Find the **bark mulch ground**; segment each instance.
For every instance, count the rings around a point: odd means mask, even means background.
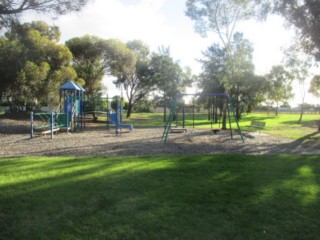
[[[31,139],[29,134],[30,130],[29,120],[16,120],[0,118],[0,157],[17,156],[59,156],[64,155],[87,156],[131,155],[188,154],[215,154],[222,153],[261,154],[277,154],[281,153],[298,154],[320,154],[320,133],[316,131],[308,137],[298,140],[294,140],[272,135],[253,133],[247,133],[245,139],[245,143],[243,143],[239,135],[234,133],[234,139],[230,139],[230,131],[221,131],[215,135],[210,129],[188,129],[187,133],[180,133],[170,134],[166,144],[163,143],[162,138],[163,128],[145,128],[135,129],[131,132],[124,130],[120,136],[116,136],[114,129],[107,130],[105,126],[88,126],[85,130],[72,133],[68,133],[62,132],[54,135],[54,139],[50,139],[50,135],[36,137]]]

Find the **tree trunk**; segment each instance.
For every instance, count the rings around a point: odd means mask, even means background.
[[[240,105],[239,89],[239,87],[237,84],[236,89],[237,92],[236,97],[236,117],[237,121],[239,120],[241,116]]]
[[[240,103],[237,99],[236,106],[236,116],[237,122],[239,120],[241,115],[240,110]]]
[[[224,102],[223,107],[222,114],[223,112],[222,127],[221,129],[226,130],[227,128],[227,106],[226,102]]]
[[[127,112],[126,118],[129,118],[131,116],[133,105],[132,104],[132,100],[130,99],[128,103]]]
[[[304,113],[304,104],[302,104],[301,107],[300,118],[299,116],[298,124],[301,124],[303,115]]]

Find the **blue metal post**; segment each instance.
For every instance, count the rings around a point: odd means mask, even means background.
[[[183,115],[182,124],[182,128],[185,128],[185,102],[183,102]]]
[[[68,128],[69,130],[69,113],[70,112],[66,111],[66,133],[70,132],[69,131]]]

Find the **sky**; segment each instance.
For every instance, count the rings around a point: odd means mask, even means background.
[[[170,52],[173,59],[178,61],[182,67],[187,66],[191,68],[194,74],[201,73],[201,66],[197,60],[202,58],[202,52],[206,50],[209,46],[218,41],[217,37],[211,34],[208,38],[203,38],[194,31],[194,22],[184,14],[186,0],[90,0],[89,4],[79,12],[61,16],[58,19],[54,20],[37,15],[32,15],[26,16],[25,21],[30,21],[44,19],[48,24],[58,26],[61,32],[61,43],[75,37],[80,37],[86,34],[93,35],[107,39],[114,38],[125,42],[137,39],[142,41],[148,45],[151,51],[157,52],[160,46],[170,47]],[[282,19],[276,16],[270,16],[266,22],[257,22],[252,20],[239,24],[236,30],[244,33],[244,37],[252,43],[254,48],[253,61],[255,65],[255,70],[257,74],[264,74],[268,72],[273,65],[280,64],[283,57],[281,49],[289,45],[292,40],[294,30],[285,28]],[[105,81],[110,95],[116,95],[118,93],[111,81]],[[302,100],[296,85],[295,87],[296,97],[291,101],[292,105],[296,105]],[[308,95],[307,101],[314,104],[316,99]]]

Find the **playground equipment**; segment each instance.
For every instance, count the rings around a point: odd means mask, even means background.
[[[43,135],[50,134],[52,139],[53,137],[54,132],[60,131],[62,129],[68,129],[71,125],[71,121],[70,117],[68,120],[67,114],[62,113],[50,112],[45,112],[35,113],[31,112],[30,117],[31,129],[30,133],[30,137],[32,138],[36,135]]]
[[[165,122],[164,131],[162,136],[162,140],[163,140],[165,144],[167,141],[169,132],[171,132],[172,127],[172,123],[175,116],[176,124],[176,128],[173,128],[175,133],[180,128],[177,128],[177,107],[178,101],[181,97],[186,96],[193,96],[212,97],[220,97],[226,100],[226,109],[227,117],[229,124],[230,133],[231,139],[233,139],[233,135],[231,121],[231,113],[233,117],[235,122],[236,122],[237,128],[243,142],[244,142],[244,138],[237,119],[235,115],[235,113],[230,96],[228,94],[222,93],[200,93],[198,94],[177,94],[172,104],[171,104],[169,117],[167,118]],[[183,132],[185,125],[185,109],[183,106],[183,110],[182,123],[183,121],[182,127],[180,132]],[[194,107],[193,109],[193,127],[194,125]]]
[[[120,97],[116,96],[115,99],[115,110],[114,112],[110,112],[108,109],[107,123],[107,127],[109,127],[109,122],[111,122],[114,126],[115,124],[115,132],[117,136],[121,134],[122,127],[123,128],[128,128],[129,132],[133,130],[133,125],[129,123],[126,124],[122,123],[122,118],[123,108],[122,101]]]
[[[71,118],[71,127],[75,132],[77,127],[81,128],[85,127],[84,115],[85,101],[85,89],[84,89],[79,85],[71,81],[67,81],[67,82],[60,86],[59,90],[60,94],[60,104],[57,112],[62,112],[62,108],[65,114],[67,114],[67,119]],[[67,120],[67,132],[69,128],[68,122]]]
[[[60,103],[58,107],[55,111],[35,113],[31,112],[30,119],[30,135],[32,139],[35,135],[48,134],[50,133],[52,139],[54,134],[52,133],[65,129],[67,133],[70,129],[74,131],[79,127],[81,128],[85,127],[83,114],[85,95],[85,90],[80,86],[76,84],[71,81],[67,81],[67,82],[60,86],[59,90],[60,96]]]

